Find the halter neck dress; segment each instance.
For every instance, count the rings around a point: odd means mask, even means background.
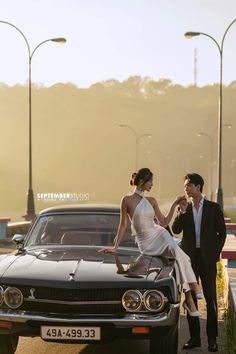
[[[186,291],[190,290],[189,283],[196,282],[196,278],[191,266],[190,258],[188,256],[175,242],[173,238],[166,229],[159,225],[154,221],[155,217],[154,209],[148,199],[138,193],[142,197],[135,209],[131,222],[132,222],[132,227],[140,252],[143,254],[155,256],[166,256],[171,258],[175,258],[177,270],[179,274],[179,285]]]

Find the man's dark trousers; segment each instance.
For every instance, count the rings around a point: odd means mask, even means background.
[[[202,259],[200,248],[196,248],[195,256],[192,262],[192,267],[196,276],[197,280],[201,279],[202,286],[204,295],[206,301],[207,309],[207,313],[206,330],[208,338],[216,338],[218,335],[218,327],[217,310],[216,287],[216,275],[217,271],[216,267],[216,263],[207,263],[206,265]],[[200,338],[200,323],[198,317],[194,317],[187,315],[187,319],[189,324],[190,338]],[[194,292],[192,292],[193,298],[197,307],[197,302],[196,297]]]

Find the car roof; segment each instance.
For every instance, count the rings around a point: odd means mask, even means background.
[[[82,212],[111,212],[116,213],[120,211],[120,209],[119,205],[109,204],[73,204],[71,205],[62,205],[51,207],[43,210],[38,214],[41,215],[55,213],[68,213],[73,212],[71,213]]]

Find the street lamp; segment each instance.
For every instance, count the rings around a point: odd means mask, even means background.
[[[234,203],[235,205],[235,175],[234,171],[235,167],[235,160],[236,162],[235,158],[232,158],[231,161],[230,166],[231,172],[230,176],[231,174],[230,183],[231,181],[230,185],[233,205]]]
[[[210,191],[210,197],[212,201],[214,199],[212,190],[213,178],[213,142],[213,136],[217,129],[217,126],[212,133],[211,135],[207,133],[202,132],[198,132],[197,135],[199,137],[206,137],[210,144],[210,177],[209,181]],[[231,129],[232,127],[232,125],[230,124],[223,124],[222,127],[224,128]]]
[[[152,136],[152,134],[147,134],[147,133],[139,135],[137,133],[135,130],[135,129],[128,125],[124,124],[120,124],[119,127],[120,128],[126,128],[130,130],[131,130],[134,135],[135,139],[135,171],[139,170],[138,169],[138,144],[141,138],[146,137],[151,138]]]
[[[0,24],[1,23],[8,25],[16,29],[20,33],[24,40],[26,44],[28,52],[28,78],[29,82],[28,89],[29,90],[28,97],[28,102],[29,112],[28,110],[29,118],[29,181],[27,199],[27,213],[25,216],[25,220],[32,220],[35,216],[35,212],[34,197],[32,183],[32,92],[31,69],[31,64],[33,56],[36,51],[39,47],[45,43],[49,42],[53,42],[63,44],[66,42],[66,39],[61,37],[48,39],[41,42],[31,51],[29,43],[26,37],[22,31],[18,27],[11,23],[4,21],[0,20]]]
[[[227,33],[230,28],[236,21],[236,19],[234,19],[229,25],[226,29],[223,35],[221,43],[219,44],[215,38],[210,35],[206,33],[200,32],[186,32],[185,35],[186,38],[191,38],[196,36],[203,35],[209,37],[216,45],[219,51],[220,57],[220,71],[219,92],[219,100],[218,123],[218,142],[217,175],[217,185],[216,198],[223,212],[223,199],[222,176],[222,102],[222,89],[223,67],[223,55],[224,41]]]
[[[213,158],[213,141],[212,137],[208,134],[203,132],[200,132],[196,134],[198,135],[196,136],[201,137],[206,137],[210,144],[210,167],[209,180],[210,194],[210,198],[211,200],[215,199],[213,197],[212,187],[213,179],[212,173],[213,174],[212,168]]]

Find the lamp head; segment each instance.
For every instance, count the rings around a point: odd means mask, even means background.
[[[203,133],[202,132],[198,132],[197,135],[199,137],[203,135]]]
[[[59,44],[63,44],[66,43],[66,39],[62,37],[57,37],[59,38],[53,38],[50,40]]]
[[[202,33],[198,32],[187,32],[183,35],[188,39],[191,39],[193,37],[198,36]]]

